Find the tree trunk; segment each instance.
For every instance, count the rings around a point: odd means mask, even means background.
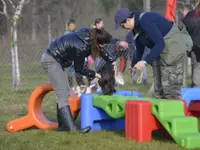
[[[12,67],[12,83],[13,89],[15,89],[15,85],[16,81],[15,83],[16,79],[16,68],[15,57],[14,42],[13,41],[14,37],[13,39],[14,35],[14,30],[12,25],[11,28],[11,53]]]
[[[32,0],[32,41],[36,41],[36,29],[37,31],[36,27],[37,29],[37,23],[36,25],[37,19],[37,14],[36,16],[37,11],[36,4],[36,0]]]
[[[117,3],[117,9],[120,9],[121,7],[121,0],[118,0]]]
[[[151,0],[143,0],[143,7],[144,11],[150,12],[151,10]]]
[[[48,32],[49,42],[50,45],[52,37],[51,30],[51,17],[52,16],[48,15]]]
[[[13,23],[11,27],[11,50],[12,62],[12,66],[13,82],[13,88],[14,90],[18,90],[20,87],[20,74],[19,63],[18,52],[17,37],[17,24],[18,18],[14,18],[13,21]]]

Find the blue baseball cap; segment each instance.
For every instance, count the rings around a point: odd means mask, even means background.
[[[121,22],[122,22],[130,16],[131,12],[128,8],[120,8],[115,14],[115,29],[117,30],[120,26]]]

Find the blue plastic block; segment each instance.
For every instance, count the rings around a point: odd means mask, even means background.
[[[107,115],[107,113],[103,110],[99,108],[93,107],[93,105],[92,94],[83,94],[81,97],[81,112],[80,110],[81,116],[81,127],[83,128],[87,126],[91,126],[92,130],[90,131],[101,130],[121,130],[125,129],[125,120],[123,119],[114,119]],[[133,91],[118,90],[114,95],[133,96],[142,97],[142,95],[140,93]],[[98,94],[102,94],[101,90]]]
[[[200,88],[182,88],[181,91],[182,97],[181,98],[187,102],[187,107],[189,107],[191,101],[195,101],[200,100]]]
[[[90,131],[105,130],[120,130],[125,129],[125,123],[124,119],[118,120],[112,118],[105,113],[105,111],[99,108],[97,108],[93,107],[93,105],[92,94],[83,94],[81,97],[81,128],[83,128],[87,126],[91,126],[92,130]]]
[[[117,95],[130,96],[136,96],[141,98],[142,96],[139,92],[133,91],[119,90],[117,91],[115,91],[117,92],[112,95]],[[97,94],[102,94],[102,91],[98,91],[100,92],[97,92]]]

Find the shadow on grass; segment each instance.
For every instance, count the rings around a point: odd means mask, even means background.
[[[171,136],[167,134],[163,135],[163,134],[160,130],[156,130],[152,132],[152,140],[155,140],[165,142],[174,142],[174,140],[170,137]],[[119,131],[113,131],[113,133],[114,133],[118,136],[125,137],[125,131],[121,130]]]

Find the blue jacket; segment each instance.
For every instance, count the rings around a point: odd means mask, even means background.
[[[139,17],[141,13],[138,9],[137,11],[134,11],[135,25],[134,29],[132,30],[134,35],[136,35],[135,27],[141,30],[142,32],[136,39],[135,41],[137,50],[136,58],[132,61],[132,67],[139,61],[140,61],[144,52],[145,46],[151,49],[151,52],[142,60],[144,60],[149,64],[151,64],[156,58],[160,56],[161,52],[164,50],[165,46],[164,37],[171,29],[173,25],[173,24],[164,17],[158,13],[154,12],[145,12],[145,13],[139,21]]]

